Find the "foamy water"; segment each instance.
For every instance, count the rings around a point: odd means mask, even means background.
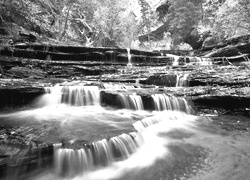
[[[140,143],[140,146],[135,153],[134,153],[126,159],[122,160],[123,161],[114,162],[106,167],[89,171],[71,179],[79,180],[78,179],[98,180],[102,180],[117,179],[122,178],[131,171],[136,171],[140,172],[140,170],[153,166],[159,160],[164,159],[172,155],[168,148],[168,144],[180,141],[171,137],[172,131],[176,130],[183,131],[186,133],[192,134],[195,132],[196,124],[197,117],[178,112],[170,111],[165,111],[163,112],[156,112],[154,116],[145,118],[140,121],[137,121],[134,125],[135,129],[138,133],[141,138],[143,142]],[[60,178],[55,174],[50,174],[51,178]],[[71,164],[73,168],[75,164]]]
[[[78,180],[82,179],[91,180],[128,180],[173,179],[177,178],[184,179],[200,180],[219,179],[249,179],[250,156],[250,140],[248,134],[242,135],[231,133],[226,134],[219,129],[212,128],[211,121],[208,117],[198,117],[178,112],[169,111],[155,112],[153,116],[144,118],[133,125],[143,139],[143,142],[136,152],[124,160],[112,163],[106,167],[98,168],[75,177],[65,179],[71,179]],[[50,179],[63,179],[63,177],[59,176],[52,170],[45,176],[41,177],[37,177],[37,180]]]
[[[47,140],[53,139],[53,141],[58,142],[63,138],[70,142],[85,142],[85,144],[78,144],[78,148],[56,146],[55,150],[54,167],[46,170],[38,175],[29,178],[39,180],[57,180],[61,179],[80,180],[150,180],[154,179],[159,180],[190,179],[194,180],[227,179],[233,180],[244,179],[250,179],[249,169],[250,165],[250,135],[247,133],[242,133],[225,131],[211,124],[212,120],[208,117],[198,117],[189,114],[187,102],[182,99],[172,98],[162,95],[157,95],[153,96],[155,105],[157,111],[150,112],[144,111],[138,96],[127,97],[132,99],[133,104],[137,104],[133,110],[104,108],[99,105],[91,102],[96,102],[96,98],[86,99],[90,104],[83,103],[77,104],[78,100],[73,100],[76,94],[89,94],[90,97],[98,97],[99,89],[82,87],[66,88],[66,99],[71,101],[62,101],[62,87],[60,87],[49,94],[47,94],[42,98],[44,105],[39,108],[14,112],[0,115],[0,119],[18,122],[18,124],[27,123],[33,123],[40,127],[51,127],[52,130],[46,132]],[[185,112],[178,112],[173,110],[180,110],[179,104],[186,108]],[[174,100],[170,103],[169,99]],[[115,147],[116,151],[111,150]]]

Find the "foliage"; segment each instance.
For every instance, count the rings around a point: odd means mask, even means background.
[[[125,0],[119,1],[115,0],[18,0],[0,0],[0,34],[4,35],[11,34],[18,34],[18,30],[32,32],[65,42],[76,42],[83,45],[102,46],[115,46],[128,47],[131,43],[140,34],[148,34],[149,46],[151,42],[156,41],[150,32],[164,25],[161,37],[164,38],[163,33],[170,33],[172,41],[173,48],[184,42],[189,44],[194,48],[199,48],[206,35],[211,35],[222,41],[223,39],[237,35],[245,34],[250,32],[250,0],[158,0],[161,3],[157,9],[152,8],[149,0],[134,0],[139,6],[141,14],[141,18],[136,17],[135,13],[131,10],[129,6],[133,6]],[[158,43],[162,46],[165,39]]]
[[[203,4],[204,10],[204,16],[203,21],[200,25],[199,30],[201,32],[207,31],[211,32],[211,35],[216,37],[222,40],[226,38],[249,33],[250,29],[250,1],[248,0],[226,0],[222,1],[218,0],[213,0],[215,1],[207,1],[207,2]]]
[[[152,48],[156,46],[155,39],[155,38],[153,35],[152,37],[150,33],[159,23],[157,22],[158,16],[157,18],[157,13],[155,13],[149,4],[146,0],[138,0],[138,4],[140,5],[141,19],[139,29],[139,33],[142,34],[147,34],[147,36],[148,42],[141,44],[145,49],[152,50]]]
[[[203,42],[208,36],[212,36],[220,42],[227,38],[238,35],[249,33],[250,27],[250,0],[167,0],[156,9],[158,16],[158,22],[164,22],[165,32],[170,32],[173,40],[173,48],[177,47],[180,43],[187,43],[195,49],[200,48]]]
[[[45,36],[63,41],[74,41],[81,44],[91,44],[89,39],[93,40],[92,45],[101,46],[112,45],[109,43],[113,41],[113,45],[129,46],[130,42],[135,38],[138,30],[138,24],[133,13],[130,11],[126,11],[126,7],[127,1],[104,0],[96,0],[92,1],[86,0],[0,0],[0,34],[1,32],[1,27],[7,28],[11,27],[15,24],[19,27],[14,34],[18,36],[18,31],[32,31]],[[104,41],[110,41],[107,43]],[[9,33],[10,29],[8,29]]]
[[[168,23],[170,28],[169,31],[171,32],[173,40],[174,40],[174,45],[177,45],[183,42],[185,42],[189,44],[194,48],[196,48],[197,41],[199,40],[199,35],[197,29],[199,22],[201,18],[201,11],[200,4],[193,0],[180,0],[176,1],[172,0],[171,2],[170,0],[171,5],[169,9],[169,13],[168,13],[166,18],[167,22]]]
[[[141,8],[141,10],[140,10],[142,15],[141,19],[142,19],[141,27],[143,28],[144,27],[146,28],[146,32],[149,33],[150,29],[151,23],[150,17],[152,13],[152,11],[149,5],[146,1],[147,0],[138,0],[138,2]]]
[[[219,9],[217,13],[217,20],[215,26],[214,32],[217,31],[224,37],[230,37],[244,33],[249,33],[250,27],[250,2],[247,0],[238,0],[234,1],[230,0],[227,0]]]
[[[166,18],[165,20],[167,13],[168,15],[169,9],[171,5],[169,1],[167,1],[165,2],[158,7],[156,8],[156,12],[158,17],[158,21],[163,22],[163,23],[166,22]]]
[[[132,11],[126,11],[126,1],[106,0],[105,0],[105,4],[104,2],[100,0],[97,5],[98,9],[96,9],[93,19],[93,24],[96,30],[96,36],[94,44],[96,46],[116,46],[129,47],[131,42],[135,37],[137,34],[138,24]]]

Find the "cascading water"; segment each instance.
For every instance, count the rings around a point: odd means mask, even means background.
[[[161,133],[169,133],[174,129],[181,129],[185,132],[193,132],[194,121],[197,119],[193,116],[188,116],[184,113],[169,111],[164,111],[154,116],[145,118],[134,123],[133,125],[137,132],[136,133],[124,134],[108,139],[110,140],[105,139],[86,145],[82,148],[77,150],[58,147],[55,151],[55,169],[59,177],[53,177],[58,180],[61,177],[77,180],[83,179],[94,180],[128,179],[132,179],[127,174],[130,170],[133,175],[133,170],[139,171],[142,169],[151,167],[154,163],[168,155],[169,153],[168,147],[174,139],[170,140],[165,138]],[[146,179],[152,179],[150,176]]]
[[[98,168],[110,165],[114,162],[118,160],[123,160],[129,157],[133,153],[135,153],[138,148],[142,144],[143,140],[137,133],[131,133],[129,134],[124,134],[114,137],[110,138],[109,140],[105,139],[86,145],[82,148],[77,150],[71,149],[56,148],[55,153],[55,166],[57,174],[61,176],[68,177],[72,177],[86,173],[94,170]]]
[[[172,62],[172,66],[178,66],[179,64],[179,59],[180,57],[176,55],[168,54],[166,54],[166,56],[171,58]]]
[[[140,110],[144,110],[144,108],[141,96],[140,96],[136,94],[124,95],[126,94],[119,94],[119,98],[122,104],[122,107],[128,109]]]
[[[159,111],[164,110],[173,110],[187,112],[185,113],[191,114],[191,110],[192,111],[190,107],[185,99],[181,97],[168,96],[165,94],[155,94],[150,96],[153,98],[155,110]]]
[[[176,81],[176,87],[184,87],[188,86],[188,80],[189,74],[177,74]]]
[[[130,68],[132,67],[131,57],[132,58],[130,51],[130,48],[127,48],[127,52],[128,60],[127,67]]]
[[[65,104],[67,104],[73,106],[78,106],[95,105],[99,105],[100,101],[99,92],[99,88],[96,86],[57,86],[51,87],[46,88],[47,95],[42,100],[45,105]]]
[[[48,89],[50,103],[54,103],[54,108],[50,106],[35,109],[16,111],[9,114],[0,114],[0,121],[8,124],[14,121],[18,126],[1,132],[1,143],[5,144],[6,138],[12,138],[11,143],[19,142],[21,138],[25,143],[30,138],[43,143],[63,143],[54,145],[54,154],[50,151],[38,151],[39,154],[34,153],[38,147],[18,152],[18,160],[12,162],[11,155],[7,154],[10,164],[0,164],[2,169],[11,175],[2,179],[53,180],[67,179],[74,180],[139,180],[166,179],[170,180],[179,179],[243,179],[249,179],[249,157],[250,141],[247,133],[242,136],[230,131],[221,130],[219,126],[215,126],[208,117],[198,117],[186,114],[191,111],[185,99],[164,94],[156,94],[143,98],[136,94],[124,97],[133,105],[126,105],[132,109],[143,109],[142,100],[148,98],[148,103],[154,102],[154,108],[159,111],[133,111],[124,109],[118,110],[96,106],[75,106],[77,103],[68,100],[69,104],[74,106],[58,106],[62,101],[63,92],[73,99],[77,96],[68,94],[77,94],[79,89],[84,89],[85,93],[91,96],[88,92],[88,87],[72,88],[56,86]],[[15,174],[10,171],[16,168]],[[28,169],[34,170],[29,173]],[[172,110],[185,111],[178,112]],[[17,145],[14,150],[18,149]],[[21,136],[17,135],[21,132]],[[12,153],[11,149],[8,153]]]
[[[149,106],[154,109],[153,110],[161,111],[166,110],[181,111],[191,114],[192,111],[186,100],[182,97],[180,97],[170,96],[163,93],[164,94],[155,94],[151,95],[152,101],[153,99],[153,104]],[[145,104],[149,104],[147,103],[152,102],[147,98],[143,100],[141,96],[136,94],[137,93],[131,94],[127,94],[120,93],[118,96],[117,100],[121,103],[122,107],[123,108],[137,110],[145,110],[144,105]]]
[[[190,60],[191,61],[187,64],[195,65],[206,66],[210,65],[209,66],[213,64],[211,59],[206,57],[188,57]]]

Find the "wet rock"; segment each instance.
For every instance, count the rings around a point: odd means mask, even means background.
[[[0,54],[7,56],[12,56],[25,58],[29,58],[45,60],[49,58],[51,60],[59,60],[82,61],[96,61],[116,63],[120,63],[127,64],[128,60],[127,49],[109,48],[97,48],[83,47],[73,46],[43,45],[30,44],[28,45],[17,45],[12,48],[5,48],[1,50]],[[161,53],[157,52],[151,52],[135,50],[130,50],[132,57],[132,63],[139,63],[150,64],[150,63],[169,64],[170,62],[169,58],[161,56]]]
[[[187,111],[186,107],[183,107],[186,105],[184,101],[183,102],[181,98],[178,98],[181,96],[174,96],[174,92],[173,89],[168,90],[162,89],[130,89],[128,90],[119,90],[113,91],[107,90],[105,91],[103,90],[100,95],[101,100],[101,104],[104,106],[109,106],[122,109],[122,108],[131,109],[140,109],[139,105],[140,106],[143,105],[143,110],[150,110],[148,111],[157,110],[161,110],[166,109],[160,105],[161,101],[157,106],[157,102],[155,101],[153,96],[156,94],[161,95],[165,94],[166,96],[166,100],[170,100],[168,101],[170,107],[165,107],[168,108],[175,107],[179,106],[176,110],[182,110],[185,112]],[[139,100],[135,103],[133,100],[133,97],[137,98],[134,96],[140,97],[141,100]],[[161,96],[164,100],[162,101],[165,105],[165,97]],[[176,103],[178,104],[173,104]]]
[[[17,179],[22,178],[20,179],[27,177],[28,174],[31,173],[39,171],[39,169],[45,168],[52,167],[54,151],[53,149],[53,145],[48,145],[43,147],[39,147],[37,150],[33,149],[32,151],[28,152],[24,155],[19,156],[15,156],[11,158],[8,159],[2,168],[0,164],[0,166],[3,170],[2,174],[0,174],[0,177],[11,179]]]
[[[13,67],[7,72],[9,73],[13,76],[11,77],[20,78],[25,78],[33,76],[32,77],[32,78],[39,79],[40,77],[40,79],[45,77],[46,73],[41,70],[42,69],[37,69],[30,67]]]
[[[214,114],[221,114],[225,112],[231,112],[238,111],[243,108],[250,108],[250,87],[238,88],[223,88],[219,87],[199,87],[177,88],[168,88],[140,89],[118,90],[112,90],[114,91],[106,90],[101,92],[101,102],[103,106],[110,106],[118,108],[126,108],[122,102],[122,97],[129,95],[138,95],[141,97],[143,105],[145,110],[154,110],[155,106],[154,102],[151,95],[158,94],[165,94],[171,99],[171,97],[183,97],[187,100],[189,104],[197,113],[201,112],[206,114],[206,109],[216,110],[217,108],[218,112]],[[213,114],[215,112],[207,112]]]
[[[38,97],[44,93],[44,89],[40,87],[16,87],[18,88],[13,87],[11,88],[0,88],[0,98],[1,100],[0,109],[4,108],[8,108],[21,107],[31,103],[33,101]]]
[[[171,87],[175,87],[177,82],[177,75],[173,74],[155,74],[157,75],[153,75],[147,78],[146,80],[140,81],[140,83],[144,84],[148,84],[162,86]]]
[[[234,95],[236,96],[228,95],[203,95],[205,96],[201,96],[193,98],[192,97],[192,101],[196,104],[194,105],[197,106],[200,104],[205,105],[208,107],[217,107],[231,110],[246,107],[250,107],[249,105],[250,101],[250,97],[246,96],[240,96]]]
[[[110,47],[91,47],[75,46],[63,45],[37,44],[28,44],[22,45],[24,44],[20,45],[16,45],[13,47],[20,49],[32,49],[38,51],[60,52],[65,53],[73,53],[100,52],[106,54],[112,54],[123,53],[127,53],[127,49],[123,49]],[[162,55],[158,52],[152,52],[136,50],[131,49],[130,53],[136,55],[155,56],[160,56]]]
[[[117,68],[116,70],[113,66],[106,67],[96,66],[92,67],[80,66],[73,66],[75,69],[79,71],[85,75],[100,75],[106,73],[113,73],[117,72]]]

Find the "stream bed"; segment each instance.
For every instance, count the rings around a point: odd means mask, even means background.
[[[248,118],[230,115],[217,117],[211,116],[199,116],[190,114],[187,106],[184,113],[178,109],[168,109],[148,111],[139,109],[116,109],[108,106],[104,107],[99,104],[99,92],[94,88],[87,88],[81,91],[76,91],[74,87],[70,92],[59,94],[52,93],[43,95],[31,108],[9,110],[0,114],[1,125],[0,129],[1,155],[1,164],[6,164],[3,175],[0,179],[9,179],[50,180],[54,179],[115,180],[180,180],[188,179],[195,180],[202,179],[206,180],[215,179],[226,180],[250,179],[249,169],[250,165],[250,139]],[[38,149],[44,145],[52,145],[52,150],[45,153],[41,151],[35,152],[34,149]],[[140,101],[131,99],[130,103],[135,103],[134,107],[139,107]],[[176,105],[172,107],[179,107],[179,101],[169,102]],[[79,100],[79,92],[85,94],[83,99]]]

